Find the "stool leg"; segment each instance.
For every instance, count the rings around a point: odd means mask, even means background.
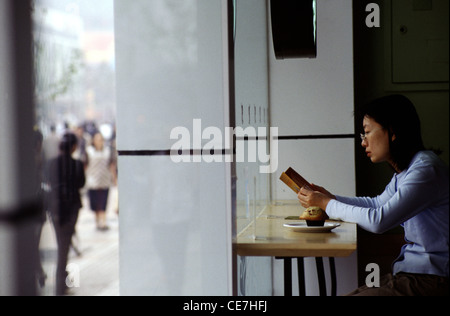
[[[284,288],[285,296],[292,296],[292,265],[291,258],[284,258]]]
[[[326,286],[324,269],[323,262],[323,258],[321,257],[317,257],[315,258],[316,262],[316,265],[318,276],[319,290],[320,296],[326,296]]]
[[[304,258],[302,257],[298,257],[297,260],[298,277],[299,289],[299,296],[305,296],[306,294],[305,287],[305,283],[304,264]]]
[[[329,257],[330,272],[331,280],[331,296],[336,296],[337,290],[336,271],[335,262],[335,258],[333,257]]]

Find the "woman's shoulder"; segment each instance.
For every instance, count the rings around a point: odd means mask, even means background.
[[[434,152],[430,151],[421,151],[415,155],[411,163],[407,173],[410,174],[421,175],[429,180],[434,179],[441,179],[438,181],[448,182],[449,172],[449,168]]]
[[[433,151],[425,150],[426,151],[421,151],[417,153],[414,157],[412,161],[411,166],[417,165],[432,166],[441,168],[446,169],[448,169],[448,167]]]

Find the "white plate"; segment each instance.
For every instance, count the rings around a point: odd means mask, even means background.
[[[340,224],[338,223],[325,223],[324,226],[307,226],[306,222],[296,222],[294,223],[285,223],[283,226],[292,230],[293,231],[297,232],[314,233],[318,233],[329,232],[333,229],[340,226]]]

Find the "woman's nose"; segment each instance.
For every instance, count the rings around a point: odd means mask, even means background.
[[[362,139],[361,146],[364,148],[368,147],[367,146],[367,141],[365,138],[363,141]]]

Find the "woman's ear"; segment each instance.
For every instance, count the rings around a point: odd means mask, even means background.
[[[396,140],[396,136],[395,133],[394,133],[392,128],[390,128],[389,131],[391,132],[388,134],[392,136],[390,136],[391,138],[391,142],[395,141]]]

